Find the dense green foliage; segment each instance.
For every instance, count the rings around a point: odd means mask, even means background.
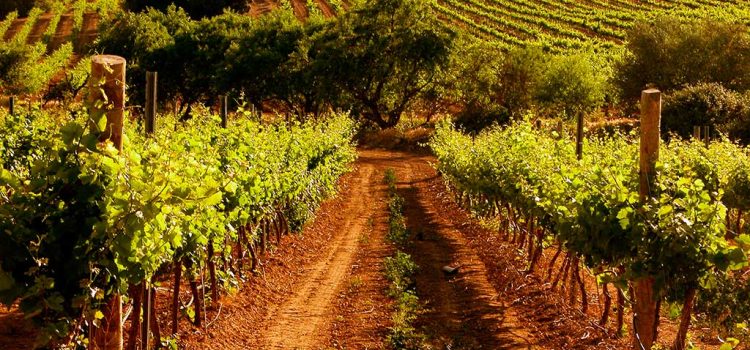
[[[247,120],[238,120],[228,129],[221,129],[216,116],[207,115],[185,124],[162,118],[162,128],[152,137],[145,137],[134,129],[128,132],[122,156],[109,143],[97,143],[98,131],[84,128],[89,115],[84,111],[74,114],[75,121],[67,121],[71,116],[52,116],[40,111],[15,117],[0,115],[2,167],[0,206],[0,301],[7,306],[19,301],[22,311],[43,329],[37,344],[81,342],[86,329],[99,322],[101,306],[115,293],[125,293],[128,286],[152,279],[163,266],[174,261],[187,261],[186,266],[198,265],[215,258],[206,252],[215,242],[222,257],[232,260],[234,247],[224,243],[238,240],[237,228],[251,225],[246,237],[253,241],[259,236],[259,221],[282,215],[293,229],[306,220],[320,201],[334,190],[335,182],[355,156],[351,141],[354,124],[347,116],[337,116],[322,124],[290,125],[263,125]],[[101,128],[104,118],[90,115]]]
[[[693,126],[701,126],[706,125],[711,127],[712,137],[717,137],[720,133],[742,139],[745,142],[749,141],[741,133],[741,123],[747,123],[750,118],[750,101],[746,96],[725,88],[716,83],[688,86],[666,96],[662,114],[662,125],[664,133],[673,133],[685,138],[690,138],[693,132]]]
[[[646,87],[655,87],[667,92],[679,89],[686,85],[715,82],[737,91],[745,91],[750,87],[750,33],[745,25],[710,20],[698,21],[682,21],[672,18],[661,18],[650,22],[639,22],[628,32],[627,53],[619,65],[614,79],[623,97],[627,99],[635,99],[639,97],[639,92]]]
[[[440,68],[447,64],[452,37],[451,33],[436,26],[434,15],[423,2],[412,0],[365,1],[335,19],[327,20],[315,16],[304,22],[297,21],[290,10],[282,9],[256,19],[230,12],[198,21],[191,20],[185,12],[170,6],[166,13],[152,10],[142,13],[123,13],[112,22],[104,24],[97,48],[100,52],[122,55],[132,63],[130,86],[135,86],[134,96],[141,96],[144,70],[159,71],[165,98],[179,97],[187,107],[194,102],[211,103],[214,96],[221,94],[242,96],[260,110],[268,103],[284,105],[286,110],[300,116],[317,115],[331,109],[349,110],[382,127],[393,127],[422,91],[431,84]]]

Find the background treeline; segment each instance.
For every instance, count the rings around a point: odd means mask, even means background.
[[[159,71],[161,100],[181,100],[179,110],[187,115],[193,103],[212,103],[217,95],[226,94],[250,103],[258,112],[273,107],[302,118],[319,116],[322,112],[333,109],[349,110],[381,127],[394,126],[419,95],[431,85],[449,60],[454,34],[438,26],[425,3],[413,0],[385,0],[367,2],[330,21],[316,15],[303,22],[296,19],[290,9],[282,9],[256,19],[231,11],[214,17],[194,20],[182,9],[170,6],[165,13],[152,9],[139,13],[124,12],[110,23],[104,24],[95,51],[125,56],[129,61],[129,83],[135,104],[142,95],[145,71]]]
[[[570,119],[580,113],[625,116],[633,112],[638,92],[647,87],[658,87],[667,94],[663,120],[665,134],[689,135],[694,125],[710,125],[715,134],[723,133],[747,142],[750,135],[750,110],[746,93],[750,84],[750,38],[746,26],[709,20],[686,22],[663,18],[637,24],[627,35],[627,46],[603,51],[593,48],[556,55],[534,46],[505,50],[495,43],[479,41],[439,22],[427,2],[410,0],[358,1],[348,12],[330,20],[314,14],[305,21],[299,21],[287,7],[255,19],[229,10],[211,18],[199,9],[192,14],[171,5],[163,11],[124,12],[103,26],[95,51],[126,56],[130,63],[131,97],[139,105],[146,70],[159,71],[162,100],[180,100],[179,111],[188,117],[192,103],[213,104],[216,96],[226,94],[252,105],[256,111],[281,111],[301,119],[318,116],[329,110],[347,110],[382,128],[395,126],[405,112],[428,118],[450,111],[464,129],[475,132],[495,123],[502,124],[531,112],[540,116]]]

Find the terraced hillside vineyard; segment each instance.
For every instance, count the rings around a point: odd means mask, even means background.
[[[434,7],[442,20],[452,26],[457,26],[465,28],[477,37],[495,42],[502,48],[508,48],[531,44],[537,44],[555,51],[563,51],[591,46],[609,48],[622,44],[627,30],[637,21],[662,16],[691,19],[706,17],[743,23],[750,23],[750,2],[743,0],[675,0],[663,1],[653,0],[643,1],[621,0],[437,0]]]

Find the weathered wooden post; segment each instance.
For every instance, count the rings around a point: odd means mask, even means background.
[[[155,130],[155,123],[157,108],[157,92],[158,76],[157,72],[147,72],[146,77],[146,92],[145,115],[145,131],[147,135],[151,135]]]
[[[698,141],[702,140],[701,135],[701,126],[697,125],[696,124],[693,128],[693,138]]]
[[[14,96],[10,96],[9,101],[9,113],[11,116],[15,116],[15,111],[16,97]]]
[[[577,159],[580,160],[582,159],[583,147],[583,143],[584,121],[584,114],[580,111],[577,116],[577,121],[576,144],[576,151]]]
[[[90,91],[89,96],[89,101],[92,106],[91,113],[96,116],[102,113],[106,114],[107,124],[100,137],[100,141],[110,140],[118,150],[122,151],[122,140],[125,94],[126,62],[124,58],[118,56],[104,55],[92,56],[92,69],[89,84]]]
[[[704,140],[706,147],[709,147],[710,143],[710,127],[709,125],[705,125],[704,127],[703,125],[703,134]]]
[[[654,89],[650,89],[642,91],[641,102],[641,125],[639,175],[640,182],[639,190],[641,202],[645,202],[651,197],[651,187],[655,179],[655,165],[659,158],[661,106],[661,91]],[[651,348],[657,338],[657,331],[659,319],[659,298],[655,290],[655,281],[653,277],[643,276],[634,282],[633,290],[634,304],[633,310],[634,338],[634,349],[642,350]]]
[[[222,95],[219,97],[220,101],[220,105],[221,127],[223,128],[227,128],[228,122],[228,99],[227,95]]]
[[[92,70],[89,82],[89,101],[92,105],[90,113],[96,116],[103,112],[106,116],[107,125],[100,137],[100,141],[112,141],[116,148],[122,152],[122,139],[125,93],[125,76],[126,62],[124,58],[116,56],[101,55],[92,57]],[[102,311],[104,316],[99,327],[93,329],[91,340],[91,348],[101,350],[123,350],[122,296],[118,293],[112,295]]]

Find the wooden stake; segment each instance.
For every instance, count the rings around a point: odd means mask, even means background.
[[[220,101],[221,105],[220,106],[221,124],[222,128],[227,128],[228,122],[228,100],[227,95],[221,95],[220,97]]]
[[[89,82],[90,93],[89,102],[92,106],[90,112],[94,116],[106,114],[107,124],[106,128],[100,136],[100,142],[111,140],[118,150],[122,152],[122,139],[125,91],[126,61],[123,57],[104,55],[92,56],[92,70]],[[123,350],[122,298],[121,294],[114,294],[102,310],[105,316],[100,327],[95,328],[91,337],[91,349],[114,350]]]
[[[641,201],[646,202],[651,195],[651,185],[654,181],[655,175],[655,166],[659,156],[661,105],[661,91],[654,89],[642,91],[641,104],[640,169],[639,174],[640,183],[639,192]],[[635,301],[633,309],[634,313],[633,321],[634,330],[633,349],[650,349],[656,340],[659,319],[658,296],[655,290],[655,281],[653,277],[645,276],[634,282],[633,291]]]
[[[15,116],[15,111],[16,97],[14,96],[10,96],[9,101],[9,113],[11,116]]]
[[[583,148],[583,144],[584,118],[583,113],[578,113],[577,118],[577,122],[576,145],[576,151],[577,159],[580,160],[582,159]]]
[[[693,135],[694,139],[698,141],[702,140],[701,135],[701,126],[696,125],[693,129]]]
[[[90,91],[89,98],[91,105],[91,112],[95,117],[101,113],[106,114],[107,121],[107,125],[100,137],[101,143],[109,139],[113,143],[118,150],[122,151],[122,139],[125,95],[126,63],[125,59],[119,56],[103,55],[92,56],[92,69],[89,84]]]
[[[151,135],[155,130],[155,121],[157,110],[157,96],[158,72],[147,72],[146,79],[146,92],[145,115],[145,131],[147,135]]]
[[[150,350],[150,335],[152,312],[152,290],[147,281],[143,282],[144,295],[144,299],[143,304],[144,314],[142,328],[142,350]]]
[[[710,143],[710,126],[706,125],[703,128],[703,134],[704,140],[706,147],[709,147]]]

